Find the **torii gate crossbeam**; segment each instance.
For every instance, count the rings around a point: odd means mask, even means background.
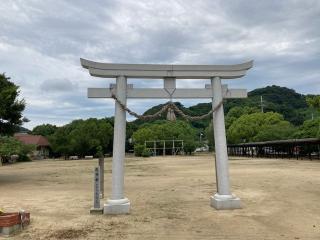
[[[170,99],[185,98],[211,98],[213,108],[219,104],[225,98],[242,98],[247,97],[247,92],[243,89],[228,89],[226,85],[221,85],[221,79],[232,79],[241,77],[245,75],[247,70],[252,67],[253,61],[235,65],[169,65],[147,64],[124,64],[102,63],[80,59],[83,67],[89,70],[90,75],[98,77],[111,78],[116,78],[116,84],[111,84],[109,88],[88,88],[88,98],[111,98],[113,93],[125,106],[128,98],[166,98]],[[130,202],[124,195],[124,168],[125,146],[126,113],[121,107],[119,103],[115,102],[115,114],[112,171],[112,193],[110,198],[104,206],[104,214],[125,214],[130,212]],[[223,105],[221,105],[213,114],[213,121],[215,144],[215,158],[217,193],[211,197],[211,206],[217,209],[233,209],[240,208],[240,199],[231,194],[229,180],[229,171]],[[127,78],[133,78],[164,79],[164,89],[151,89],[139,88],[135,89],[132,84],[127,85]],[[202,89],[176,89],[176,79],[211,79],[211,85],[207,85]]]

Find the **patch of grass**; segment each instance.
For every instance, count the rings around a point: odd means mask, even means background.
[[[58,230],[50,235],[50,238],[63,239],[77,239],[81,237],[85,237],[87,236],[89,232],[88,229],[81,229],[67,228],[69,229],[64,229]]]

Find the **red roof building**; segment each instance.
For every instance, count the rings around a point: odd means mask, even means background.
[[[20,133],[16,133],[14,136],[16,139],[25,144],[32,144],[36,146],[36,151],[32,154],[37,158],[45,158],[49,156],[49,149],[50,145],[46,137],[39,135],[32,135]]]
[[[21,134],[17,133],[19,134],[15,134],[14,137],[18,140],[24,143],[25,144],[32,144],[38,146],[50,146],[49,142],[48,141],[44,136],[38,135]]]

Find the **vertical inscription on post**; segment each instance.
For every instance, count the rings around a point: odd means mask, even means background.
[[[94,208],[96,209],[100,208],[100,167],[95,167],[94,176]]]

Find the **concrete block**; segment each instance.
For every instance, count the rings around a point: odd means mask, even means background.
[[[104,205],[104,214],[116,215],[121,214],[129,214],[130,212],[130,202],[129,200],[125,198],[126,199],[112,200],[107,200],[109,201],[105,204]]]
[[[90,210],[90,214],[95,214],[96,215],[103,214],[103,208],[91,208]]]
[[[241,209],[241,203],[240,198],[237,197],[233,195],[222,195],[216,194],[213,196],[211,196],[211,207],[213,207],[218,210],[226,210],[237,209]]]
[[[5,236],[9,237],[8,236],[12,235],[12,234],[17,232],[21,230],[21,225],[19,224],[14,225],[9,227],[0,227],[0,231],[1,235]]]

